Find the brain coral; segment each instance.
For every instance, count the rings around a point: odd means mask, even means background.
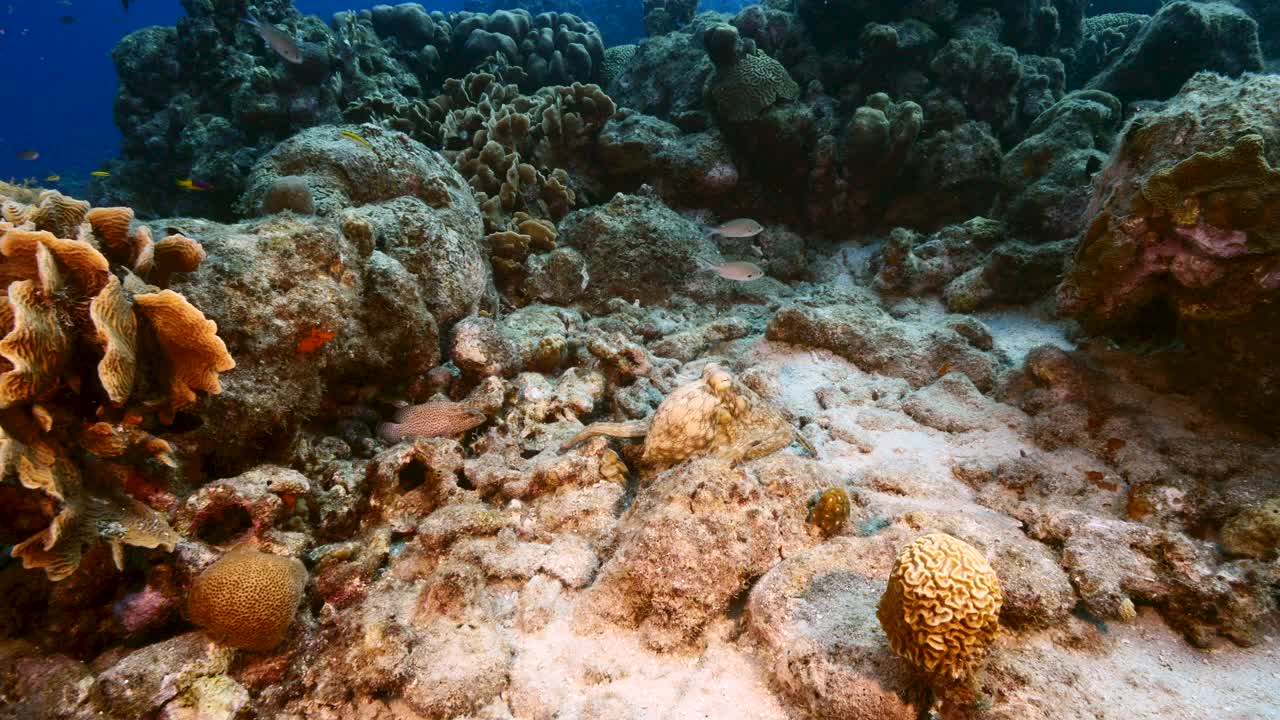
[[[188,613],[191,621],[205,629],[216,640],[235,647],[259,651],[271,650],[284,639],[303,594],[308,575],[302,563],[297,559],[264,553],[252,548],[240,547],[228,552],[203,571],[194,581],[188,601]]]
[[[766,54],[758,52],[741,55],[737,61],[720,68],[711,82],[711,95],[714,100],[716,109],[727,121],[734,123],[751,121],[776,102],[795,100],[799,95],[799,87],[781,63]]]
[[[734,462],[743,462],[766,456],[796,441],[808,447],[807,441],[795,429],[780,411],[717,365],[708,363],[699,379],[677,387],[661,403],[650,420],[627,423],[595,422],[561,447],[566,449],[592,436],[645,437],[641,462],[646,467],[661,468],[676,464],[699,455],[708,455]]]
[[[934,533],[919,538],[900,551],[893,568],[887,589],[879,604],[877,615],[894,651],[923,673],[942,679],[963,679],[970,675],[997,635],[1002,593],[998,578],[981,553],[969,544],[945,533]]]

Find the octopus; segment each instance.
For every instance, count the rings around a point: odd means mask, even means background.
[[[645,438],[640,463],[647,468],[662,469],[699,455],[715,457],[734,462],[743,462],[767,456],[797,441],[812,455],[815,450],[777,408],[768,403],[718,365],[710,364],[705,367],[701,378],[676,388],[662,402],[650,418],[631,422],[600,422],[588,426],[561,447],[562,452],[592,437]]]

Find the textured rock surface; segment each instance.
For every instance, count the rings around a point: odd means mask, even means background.
[[[1234,77],[1246,72],[1263,71],[1262,55],[1259,47],[1257,23],[1246,13],[1226,3],[1178,1],[1165,4],[1138,33],[1120,56],[1088,83],[1088,87],[1110,93],[1125,101],[1141,99],[1163,99],[1173,96],[1186,81],[1199,71],[1211,71]]]
[[[998,359],[978,348],[954,330],[942,327],[932,329],[901,323],[876,306],[861,304],[844,304],[825,307],[792,306],[780,310],[769,323],[768,339],[830,350],[867,370],[905,379],[914,387],[931,382],[943,368],[966,374],[979,389],[990,390],[994,385],[1001,365]]]
[[[1252,76],[1235,82],[1208,73],[1195,76],[1164,108],[1141,115],[1127,127],[1103,172],[1087,211],[1088,226],[1080,241],[1073,265],[1058,292],[1059,306],[1098,332],[1134,331],[1148,337],[1175,334],[1184,342],[1196,389],[1209,390],[1221,401],[1274,427],[1275,408],[1280,405],[1280,383],[1271,360],[1280,347],[1274,299],[1280,291],[1280,240],[1273,221],[1280,208],[1280,150],[1275,98],[1280,97],[1280,84],[1274,76]]]
[[[706,625],[726,611],[736,596],[754,579],[765,572],[779,553],[807,545],[802,503],[796,502],[821,489],[821,478],[794,459],[778,457],[738,469],[718,459],[697,460],[664,473],[651,482],[620,523],[618,547],[604,563],[590,599],[594,612],[622,625],[640,628],[647,644],[657,649],[672,649],[697,642]]]
[[[746,608],[747,630],[772,658],[769,668],[774,680],[794,703],[815,715],[863,720],[885,719],[908,720],[917,717],[925,697],[908,670],[893,654],[874,614],[887,576],[885,564],[874,548],[881,544],[856,538],[837,538],[823,545],[798,553],[777,564],[753,586]]]
[[[598,301],[615,298],[653,303],[683,289],[699,279],[697,258],[714,258],[718,253],[702,228],[678,215],[660,202],[642,197],[617,195],[605,205],[574,212],[561,223],[561,239],[586,257],[589,280],[587,295]]]

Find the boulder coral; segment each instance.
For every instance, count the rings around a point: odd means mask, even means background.
[[[298,559],[264,553],[252,548],[238,547],[226,553],[199,574],[192,583],[188,604],[188,612],[192,622],[201,627],[213,638],[232,647],[261,651],[273,649],[284,639],[302,597],[308,576],[306,569]]]
[[[1125,129],[1101,174],[1086,213],[1087,223],[1066,278],[1058,290],[1059,306],[1094,331],[1170,337],[1174,332],[1187,346],[1185,357],[1202,389],[1213,388],[1218,400],[1274,426],[1275,408],[1280,406],[1280,382],[1272,360],[1280,349],[1274,301],[1280,291],[1280,245],[1275,229],[1280,220],[1280,135],[1276,131],[1280,82],[1273,76],[1250,76],[1233,82],[1212,73],[1197,74],[1165,107],[1138,115]]]
[[[1244,11],[1226,3],[1216,2],[1209,3],[1178,0],[1166,4],[1140,29],[1115,60],[1091,79],[1085,87],[1111,93],[1124,101],[1168,98],[1179,92],[1179,88],[1198,71],[1210,71],[1233,77],[1264,70],[1257,22]]]
[[[0,249],[5,285],[5,335],[0,341],[0,354],[6,362],[0,380],[0,425],[3,429],[3,475],[49,497],[57,509],[46,529],[14,546],[12,553],[28,568],[44,568],[51,580],[62,580],[76,571],[85,550],[101,540],[108,542],[117,568],[123,568],[124,545],[172,550],[179,538],[163,514],[142,500],[164,505],[168,470],[177,466],[175,446],[158,435],[200,394],[221,392],[219,375],[236,367],[215,324],[181,294],[148,283],[167,283],[172,272],[196,270],[204,255],[198,243],[178,234],[154,244],[146,226],[131,227],[132,211],[127,208],[94,208],[51,191],[41,196],[23,227],[0,223]],[[49,231],[30,229],[42,225],[55,228],[76,239],[61,238]]]
[[[292,210],[309,209],[321,218],[340,220],[344,231],[355,235],[366,226],[369,238],[351,238],[371,246],[360,248],[360,255],[381,254],[396,261],[419,280],[422,292],[438,322],[461,318],[479,304],[489,284],[489,270],[479,242],[480,230],[475,203],[462,178],[450,168],[443,157],[400,133],[371,126],[360,128],[368,147],[342,135],[337,127],[325,126],[304,131],[277,146],[254,165],[239,205],[244,215],[262,215],[277,208],[281,185],[288,183],[291,195],[309,195],[311,208],[291,206]]]

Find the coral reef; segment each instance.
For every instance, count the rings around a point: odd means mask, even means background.
[[[718,2],[659,0],[616,8],[599,0],[470,0],[450,14],[407,2],[306,18],[288,0],[188,1],[179,26],[136,31],[117,47],[124,156],[91,181],[102,208],[27,183],[0,185],[0,507],[0,598],[0,716],[90,718],[733,718],[1068,720],[1213,712],[1265,717],[1277,707],[1277,399],[1280,167],[1275,76],[1257,75],[1276,16],[1264,2],[1022,0]],[[243,20],[246,10],[294,41],[296,48]]]
[[[493,75],[481,73],[446,82],[445,93],[431,101],[433,135],[471,187],[483,212],[491,257],[501,286],[520,302],[531,299],[523,286],[530,273],[535,256],[556,249],[556,222],[588,196],[593,184],[591,170],[596,136],[617,108],[598,86],[578,84],[546,88],[532,97],[521,95],[515,85],[502,85]]]
[[[524,9],[481,12],[429,13],[414,2],[335,14],[329,25],[275,0],[257,0],[247,6],[262,20],[272,24],[298,43],[303,61],[292,64],[275,55],[242,19],[246,6],[191,1],[176,28],[150,27],[125,37],[112,54],[122,83],[116,102],[116,119],[125,137],[123,159],[113,164],[111,178],[96,184],[96,204],[128,204],[147,215],[180,214],[231,220],[231,205],[242,193],[256,157],[300,130],[322,124],[378,122],[411,132],[427,115],[426,101],[449,78],[492,67],[530,92],[545,85],[595,81],[603,71],[603,42],[595,26],[567,12],[532,15]],[[185,192],[169,181],[156,183],[154,178],[196,178],[214,188],[207,192]]]
[[[1195,384],[1238,411],[1255,414],[1265,424],[1280,400],[1270,358],[1277,348],[1272,299],[1277,291],[1277,245],[1273,231],[1277,209],[1276,157],[1275,102],[1280,89],[1274,76],[1252,76],[1235,82],[1208,73],[1195,76],[1164,108],[1140,115],[1126,128],[1102,174],[1087,211],[1088,226],[1081,238],[1072,267],[1058,292],[1061,309],[1082,319],[1091,330],[1121,332],[1127,327],[1149,335],[1175,333],[1186,344]],[[1221,355],[1229,347],[1230,360]]]

